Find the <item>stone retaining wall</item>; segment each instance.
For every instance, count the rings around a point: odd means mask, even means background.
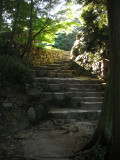
[[[78,64],[83,67],[87,70],[91,69],[90,68],[92,69],[92,73],[98,75],[98,77],[105,79],[107,78],[108,71],[109,61],[108,59],[100,59],[102,58],[98,59],[96,59],[98,58],[94,59],[94,61],[91,61],[89,55],[89,53],[85,53],[85,54],[77,56],[74,61]]]
[[[34,47],[31,49],[31,52],[28,60],[29,60],[30,63],[35,66],[39,66],[45,64],[53,63],[65,57],[65,55],[69,54],[69,51],[65,51],[53,50],[45,49],[47,50],[41,50],[40,48]]]

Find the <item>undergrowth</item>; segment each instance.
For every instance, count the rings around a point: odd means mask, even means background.
[[[106,147],[100,146],[102,145],[99,145],[95,146],[89,150],[85,152],[80,156],[76,156],[76,157],[72,159],[75,160],[105,160],[108,152]]]
[[[20,58],[14,56],[8,55],[0,55],[0,86],[11,85],[18,85],[25,86],[26,83],[33,83],[34,79],[33,80],[33,76],[30,70],[26,65]]]

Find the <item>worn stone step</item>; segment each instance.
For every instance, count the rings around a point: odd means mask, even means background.
[[[53,95],[53,99],[60,99],[71,98],[75,101],[82,101],[86,102],[84,101],[94,102],[98,102],[98,101],[102,102],[103,101],[103,97],[101,96],[98,97],[94,97],[90,96],[92,97],[88,96],[90,97],[86,96],[86,93],[82,92],[85,94],[81,95],[80,93],[80,97],[78,93],[78,95],[76,94],[72,95],[68,95],[68,92],[52,92],[51,94]],[[44,93],[43,94],[44,96]]]
[[[32,95],[34,94],[27,94],[30,96],[35,96],[41,99],[49,99],[47,100],[56,99],[60,99],[71,98],[75,100],[75,101],[83,99],[81,100],[86,101],[96,101],[101,100],[102,102],[104,93],[102,92],[41,92],[39,93]]]
[[[85,89],[90,89],[94,88],[97,89],[101,89],[101,84],[66,84],[65,86],[67,89],[72,88]]]
[[[53,63],[56,64],[67,64],[68,66],[69,60],[65,59],[63,60],[58,60],[55,62]]]
[[[102,81],[101,80],[97,80],[96,78],[96,80],[88,79],[72,78],[56,78],[42,77],[38,77],[34,79],[36,80],[34,81],[38,81],[42,83],[42,82],[47,83],[55,83],[56,84],[61,83],[65,83],[69,84],[67,83],[78,84],[93,84],[98,83],[96,84],[101,84]]]
[[[103,97],[70,97],[75,101],[76,101],[83,102],[81,101],[86,102],[103,102]]]
[[[81,92],[65,92],[66,97],[103,97],[104,96],[104,92],[91,92],[91,89],[90,91],[89,89],[90,93],[89,91],[88,93],[88,89],[85,93],[85,91]]]
[[[73,108],[88,109],[92,110],[95,109],[101,109],[103,101],[103,98],[102,97],[98,99],[96,98],[90,97],[92,98],[83,97],[85,98],[81,97],[76,97],[78,98],[74,97],[71,101],[71,105]]]
[[[39,86],[43,88],[42,89],[45,91],[58,92],[64,91],[65,92],[69,91],[70,92],[84,92],[82,91],[87,92],[85,91],[89,92],[92,91],[93,92],[97,90],[94,88],[89,88],[85,87],[77,88],[78,87],[74,88],[70,88],[67,86],[63,84],[52,84],[44,83],[40,83]]]
[[[46,66],[46,64],[42,66],[50,67],[48,66],[53,67],[58,67],[63,66],[59,63],[54,63],[52,64],[48,64]]]
[[[64,103],[68,109],[69,106],[71,109],[71,107],[75,108],[86,109],[101,109],[103,101],[103,97],[99,98],[93,97],[95,98],[80,97],[75,98],[77,97],[71,97],[70,99],[66,98],[64,94],[62,93],[58,93],[60,94],[53,94],[52,100],[52,104],[53,104],[55,100],[55,103],[57,99],[57,103],[55,104],[59,104],[57,105],[62,107],[63,101]]]
[[[39,75],[41,76],[42,73],[46,74],[50,72],[58,73],[58,70],[36,70],[36,75],[40,76]],[[72,73],[72,70],[59,70],[60,73]],[[75,69],[75,71],[76,71],[76,70]]]
[[[50,91],[48,90],[55,91],[79,91],[87,89],[91,89],[89,90],[94,91],[93,89],[97,89],[101,90],[102,88],[101,84],[63,84],[65,83],[55,84],[43,83],[39,83],[37,84],[41,86],[39,87],[41,87],[46,91]]]
[[[74,109],[70,109],[62,108],[64,109],[58,108],[59,109],[54,108],[56,109],[52,109],[49,111],[49,115],[54,118],[59,119],[69,119],[82,120],[80,121],[87,120],[97,120],[100,116],[100,114],[101,110],[86,110]]]
[[[71,73],[60,73],[59,71],[55,73],[53,72],[48,74],[47,76],[53,78],[53,77],[60,78],[72,78],[73,76],[73,74]]]
[[[46,65],[42,65],[44,66],[41,66],[37,69],[40,70],[63,70],[61,69],[66,70],[70,69],[69,68],[69,66],[65,66],[61,65],[56,66],[50,65],[52,66],[47,65],[49,66]]]
[[[92,110],[96,109],[100,110],[102,106],[103,102],[81,102],[79,106],[80,108],[81,109],[85,109]],[[78,106],[77,104],[77,100],[75,105],[74,103],[74,106]]]
[[[90,89],[84,89],[74,88],[70,88],[66,91],[71,92],[96,92],[96,89],[92,89],[94,88]]]

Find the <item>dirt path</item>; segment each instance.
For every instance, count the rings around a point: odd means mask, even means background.
[[[7,157],[6,155],[4,157],[2,154],[3,159],[5,160],[5,157],[6,156],[6,160],[67,160],[71,159],[69,158],[73,153],[75,151],[81,146],[89,139],[91,134],[93,133],[94,129],[96,126],[96,122],[68,122],[61,120],[56,121],[54,120],[49,120],[45,122],[38,125],[32,126],[29,128],[10,137],[9,141],[7,142],[6,143],[6,147],[9,152],[8,151]],[[10,144],[8,142],[11,140]],[[3,146],[5,147],[5,143]],[[12,150],[11,148],[10,146],[12,146]]]

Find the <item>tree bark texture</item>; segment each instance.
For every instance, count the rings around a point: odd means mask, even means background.
[[[3,18],[2,20],[3,8],[3,0],[1,0],[0,5],[0,33],[2,30],[2,22]]]
[[[29,33],[27,43],[25,47],[21,56],[22,57],[24,57],[25,53],[27,56],[28,58],[32,45],[32,30],[33,16],[33,9],[34,11],[33,7],[34,9],[33,0],[31,0],[31,5],[30,14],[30,18],[29,29]],[[26,52],[27,52],[28,53],[26,53]]]
[[[14,41],[14,38],[16,29],[17,21],[19,10],[20,4],[20,0],[17,0],[17,4],[15,16],[12,29],[12,33],[10,43],[10,48],[12,48],[12,45]]]
[[[119,160],[120,158],[120,0],[107,0],[108,15],[109,25],[110,40],[111,58],[112,63],[111,63],[113,71],[113,77],[112,75],[113,81],[113,117],[113,124],[112,141],[112,146],[111,153],[112,159],[117,160]]]

